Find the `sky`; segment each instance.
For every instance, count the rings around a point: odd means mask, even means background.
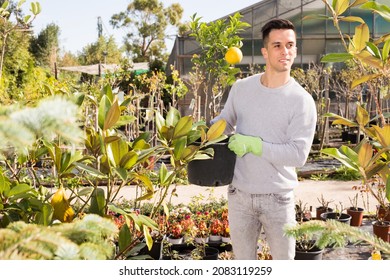
[[[98,37],[98,31],[97,27],[98,17],[101,17],[103,28],[103,35],[107,37],[113,35],[118,45],[121,45],[125,34],[124,30],[113,29],[109,22],[111,16],[125,10],[128,4],[132,0],[35,0],[33,1],[28,1],[23,5],[25,14],[27,14],[31,2],[39,2],[41,6],[42,10],[33,23],[33,28],[35,35],[39,34],[47,25],[53,23],[59,26],[60,30],[60,42],[61,50],[71,52],[74,54],[81,52],[84,47],[95,42]],[[218,19],[228,14],[238,11],[261,1],[262,0],[164,0],[160,0],[166,8],[173,3],[178,3],[183,7],[184,11],[182,21],[190,21],[190,17],[195,13],[202,18],[202,21],[207,22]],[[173,45],[173,39],[166,42],[169,51]]]

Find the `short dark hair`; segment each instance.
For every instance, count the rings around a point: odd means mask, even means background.
[[[284,19],[272,19],[263,26],[261,30],[262,34],[263,42],[264,46],[266,45],[270,32],[274,29],[290,29],[294,31],[295,33],[295,27],[291,21]]]

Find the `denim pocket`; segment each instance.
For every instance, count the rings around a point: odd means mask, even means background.
[[[277,193],[273,194],[273,196],[276,202],[282,205],[285,205],[294,202],[294,196],[292,192],[289,192],[285,193]]]

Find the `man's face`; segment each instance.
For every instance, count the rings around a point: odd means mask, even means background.
[[[269,34],[267,45],[261,49],[263,57],[266,61],[266,66],[267,70],[279,72],[289,71],[292,65],[297,54],[296,43],[296,36],[294,31],[290,29],[273,29]]]

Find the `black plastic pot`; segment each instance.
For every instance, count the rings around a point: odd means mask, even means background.
[[[340,222],[350,224],[351,219],[351,215],[344,213],[329,212],[325,212],[320,215],[322,220],[334,219]]]
[[[212,159],[200,160],[193,160],[188,163],[187,170],[189,183],[201,186],[222,186],[230,184],[232,182],[236,157],[235,153],[231,151],[228,147],[228,139],[217,143],[208,146],[214,149],[214,156]]]

